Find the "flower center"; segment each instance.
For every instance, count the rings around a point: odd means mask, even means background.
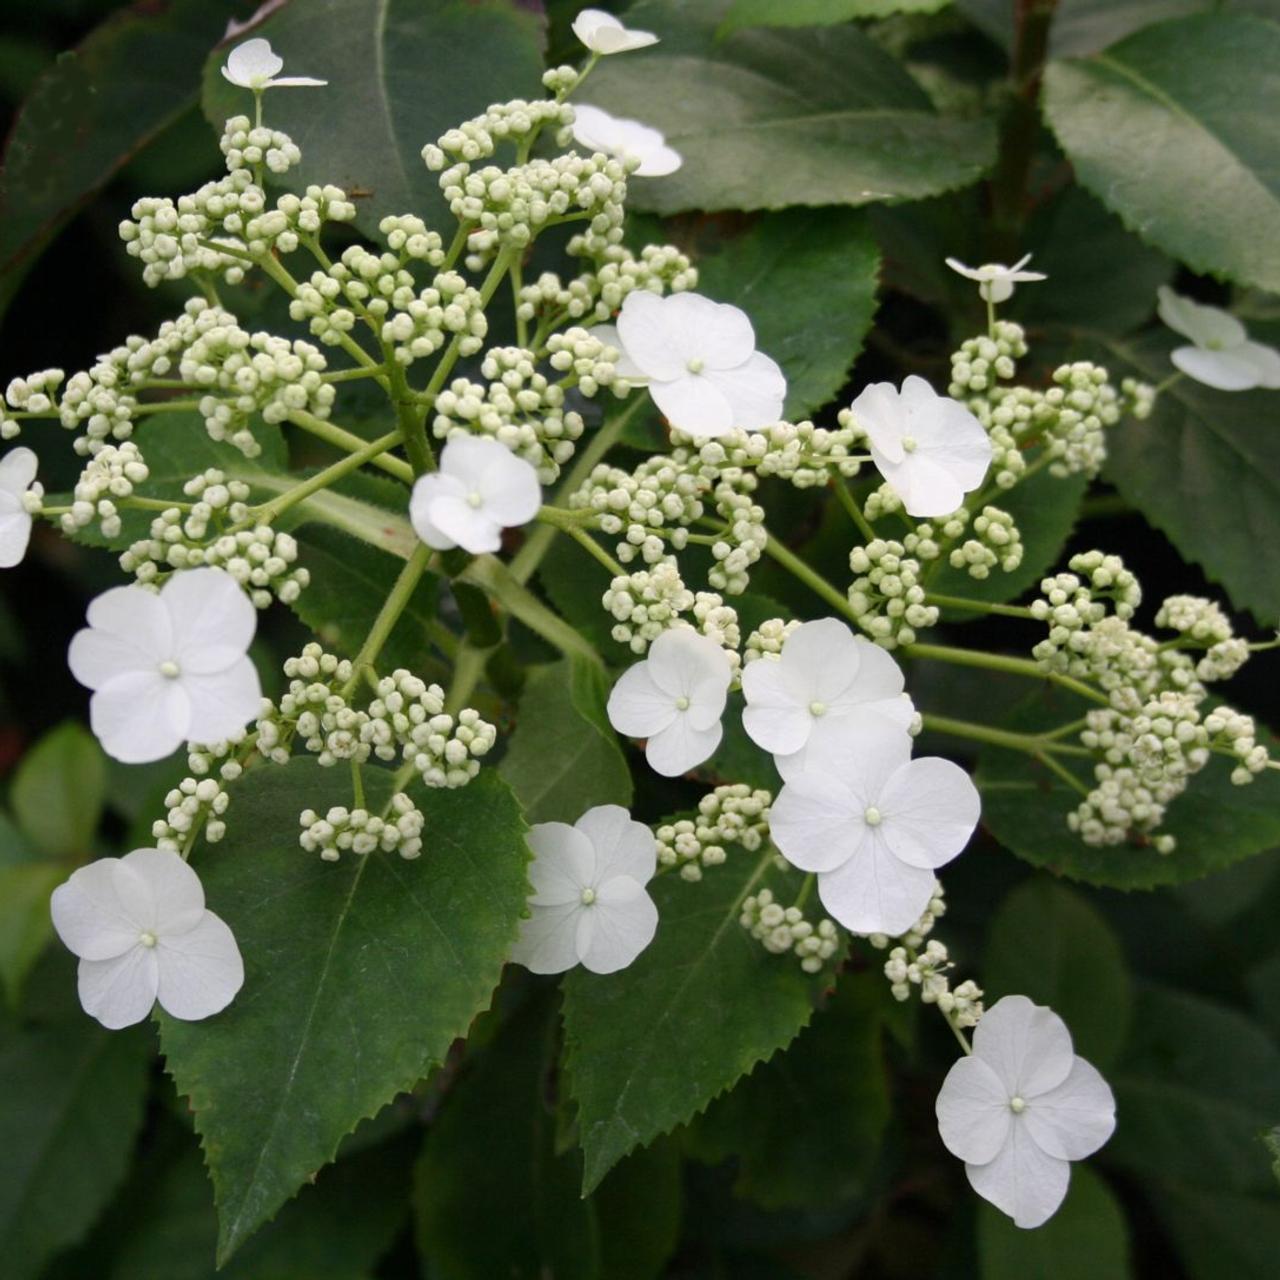
[[[912,436],[903,436],[901,443],[903,451],[908,454],[913,453],[918,449],[918,441]]]
[[[879,809],[874,806],[868,806],[864,812],[864,820],[867,825],[874,827],[880,825],[883,820],[883,816]]]
[[[675,703],[676,709],[680,711],[687,711],[690,705],[690,699],[686,696],[682,695],[676,698]]]
[[[178,663],[172,660],[166,660],[159,665],[159,670],[162,675],[170,679],[176,678],[182,673]]]
[[[147,948],[154,948],[157,944],[158,940],[155,934],[149,931],[144,931],[139,934],[138,943]]]
[[[1224,345],[1221,339],[1216,338],[1212,338],[1203,344],[1205,349],[1213,351],[1224,350]]]
[[[699,357],[692,357],[687,362],[687,370],[693,374],[700,374],[706,365],[703,359]]]
[[[469,506],[477,509],[481,507],[483,503],[482,495],[477,491],[472,491],[467,495],[466,500]]]
[[[815,717],[821,717],[826,713],[827,709],[826,704],[820,701],[814,700],[809,705],[809,712]]]
[[[596,892],[592,887],[582,889],[580,896],[580,900],[583,905],[588,906],[594,903],[596,899]]]
[[[1015,1095],[1010,1099],[1009,1104],[1010,1110],[1015,1114],[1021,1114],[1026,1108],[1026,1101],[1019,1095]]]

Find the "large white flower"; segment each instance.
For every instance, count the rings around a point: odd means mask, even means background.
[[[25,507],[24,496],[35,479],[38,463],[36,454],[26,446],[9,450],[0,461],[0,569],[18,565],[25,555],[29,542],[34,519]]]
[[[1233,316],[1217,308],[1197,303],[1163,286],[1158,291],[1158,314],[1166,325],[1191,340],[1194,345],[1175,348],[1169,357],[1178,369],[1195,380],[1218,390],[1237,391],[1260,387],[1272,389],[1280,388],[1280,352],[1273,348],[1250,340],[1243,324]]]
[[[968,279],[978,282],[980,295],[984,300],[995,303],[1001,303],[1011,298],[1016,283],[1042,281],[1047,278],[1043,273],[1023,270],[1032,255],[1027,254],[1012,266],[995,263],[972,268],[949,256],[945,262],[950,268]]]
[[[574,139],[585,148],[615,156],[625,161],[634,159],[639,163],[633,171],[637,176],[664,176],[676,171],[683,162],[679,153],[667,145],[664,135],[658,130],[634,120],[616,117],[597,107],[581,104],[575,106],[575,117],[572,127]]]
[[[974,1032],[972,1054],[954,1063],[937,1098],[936,1111],[942,1140],[950,1152],[966,1162],[966,1172],[973,1188],[1023,1228],[1036,1228],[1054,1214],[1068,1191],[1070,1161],[1086,1158],[1105,1144],[1115,1128],[1115,1101],[1109,1085],[1091,1064],[1074,1054],[1070,1033],[1060,1017],[1022,995],[1005,996],[985,1013]]]
[[[984,480],[994,452],[986,431],[970,411],[955,400],[938,395],[926,380],[913,374],[905,379],[900,392],[890,383],[876,383],[865,388],[850,406],[855,421],[867,434],[874,463],[900,498],[908,513],[919,518],[949,514],[960,506],[966,493],[976,489]]]
[[[441,452],[438,471],[420,477],[415,484],[410,501],[410,520],[419,537],[430,547],[441,550],[460,546],[475,555],[500,549],[502,529],[523,525],[533,518],[541,504],[541,490],[535,469],[493,438],[458,436],[448,441]]]
[[[83,1008],[105,1026],[114,1030],[140,1021],[147,1016],[156,1001],[173,1017],[190,1021],[209,1017],[227,1006],[242,986],[245,972],[232,930],[206,907],[200,879],[178,854],[144,847],[119,858],[104,858],[82,867],[52,893],[51,910],[54,927],[65,945],[80,958],[78,974],[79,995]]]
[[[108,754],[127,764],[162,759],[186,741],[210,743],[228,739],[260,712],[261,690],[257,671],[246,653],[256,630],[256,610],[235,579],[221,569],[203,567],[175,573],[158,594],[133,586],[114,588],[93,599],[86,614],[89,626],[73,636],[68,657],[73,676],[94,692],[90,702],[91,727]]]
[[[949,760],[929,757],[911,760],[911,739],[904,733],[886,732],[883,725],[850,726],[831,740],[821,758],[812,754],[808,770],[787,780],[770,811],[771,838],[786,859],[801,870],[818,873],[818,892],[829,913],[853,933],[901,935],[921,916],[933,893],[934,871],[963,851],[981,813],[978,793],[967,773]]]
[[[889,653],[853,632],[839,620],[832,618],[804,623],[786,639],[780,658],[760,658],[745,666],[741,686],[747,702],[742,721],[748,734],[761,748],[771,752],[784,780],[803,772],[810,757],[820,759],[832,749],[832,740],[852,726],[881,724],[887,734],[905,734],[915,713],[912,703],[905,694],[902,671]]]
[[[253,38],[238,45],[231,50],[222,69],[223,76],[234,85],[259,92],[272,87],[326,86],[328,81],[307,77],[281,77],[277,74],[283,69],[284,62],[272,49],[268,40],[261,38]]]
[[[750,320],[739,308],[687,292],[660,297],[643,289],[628,294],[617,318],[618,336],[628,359],[646,376],[651,397],[673,426],[699,437],[722,436],[735,428],[758,429],[780,420],[787,384],[777,362],[755,350],[755,336]]]
[[[572,25],[572,30],[586,48],[598,55],[605,55],[628,51],[658,43],[658,36],[647,31],[627,29],[614,15],[601,10],[589,8],[579,12]]]
[[[580,963],[594,973],[610,973],[628,966],[653,939],[659,913],[644,887],[656,871],[656,847],[653,833],[616,804],[590,808],[573,826],[558,822],[536,824],[526,838],[535,856],[528,873],[535,893],[529,898],[530,916],[523,924],[511,958],[537,973],[560,973]]]
[[[607,705],[609,719],[615,730],[630,737],[647,738],[646,759],[654,771],[669,777],[679,776],[711,757],[722,739],[721,719],[732,674],[726,653],[716,642],[685,627],[665,631],[651,644],[647,658],[628,669],[613,686]]]

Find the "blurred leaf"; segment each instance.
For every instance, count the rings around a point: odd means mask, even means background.
[[[1274,162],[1274,136],[1270,122],[1280,110],[1280,81],[1272,72],[1280,56],[1280,26],[1249,15],[1216,13],[1153,26],[1088,59],[1050,64],[1044,79],[1044,111],[1079,180],[1142,237],[1195,269],[1274,291],[1280,290],[1280,172]]]
[[[1160,22],[1192,15],[1227,11],[1252,12],[1268,16],[1280,16],[1280,4],[1275,0],[1059,0],[1050,34],[1050,56],[1054,58],[1071,58],[1098,52],[1128,35]]]
[[[80,861],[89,854],[102,811],[106,784],[106,760],[93,734],[77,722],[67,721],[44,735],[24,756],[14,776],[10,791],[10,803],[16,820],[25,835],[46,855]]]
[[[672,0],[643,0],[628,10],[628,24],[660,34],[662,43],[597,67],[584,91],[584,98],[621,116],[638,118],[663,131],[685,162],[669,177],[629,181],[630,199],[636,206],[668,213],[693,209],[769,209],[791,205],[860,204],[892,198],[918,198],[972,183],[993,163],[995,135],[990,121],[937,116],[927,97],[901,65],[855,26],[741,31],[719,41],[715,34],[726,9],[725,0],[683,6]]]
[[[246,964],[245,988],[226,1012],[199,1025],[160,1018],[166,1062],[180,1093],[189,1097],[214,1184],[220,1222],[219,1259],[224,1261],[332,1156],[345,1133],[426,1074],[487,1003],[517,930],[526,895],[524,827],[513,797],[492,770],[458,790],[409,789],[426,818],[424,855],[415,862],[380,853],[329,864],[298,849],[298,811],[350,803],[349,779],[343,770],[324,771],[311,759],[297,758],[287,766],[257,769],[238,785],[226,840],[199,866],[210,905],[236,933]],[[365,769],[366,806],[378,811],[391,795],[391,772]]]
[[[289,134],[302,151],[302,163],[291,170],[284,185],[300,194],[308,184],[337,183],[355,199],[359,229],[372,235],[382,217],[414,212],[449,241],[455,226],[433,174],[421,159],[422,146],[498,101],[541,97],[543,30],[539,16],[515,0],[293,0],[254,28],[251,34],[269,39],[286,64],[286,73],[326,79],[329,86],[268,95],[266,123]],[[252,112],[252,94],[229,84],[220,73],[227,51],[221,47],[208,59],[204,71],[203,108],[218,133],[229,116]]]
[[[599,1225],[602,1280],[655,1280],[668,1274],[665,1265],[679,1242],[682,1207],[681,1161],[675,1141],[659,1140],[649,1147],[634,1152],[613,1169],[590,1198]]]
[[[0,977],[10,1006],[17,1006],[25,977],[53,934],[49,903],[52,890],[67,877],[68,868],[56,862],[40,860],[17,865],[0,866]]]
[[[39,858],[40,854],[25,835],[20,831],[7,814],[0,812],[0,869],[21,864]]]
[[[945,7],[951,0],[790,0],[784,5],[775,0],[734,0],[720,28],[721,34],[751,26],[812,26],[831,25],[855,19],[883,18],[898,13],[934,13]]]
[[[1264,1135],[1264,1143],[1272,1158],[1272,1169],[1278,1181],[1280,1181],[1280,1126],[1276,1126]]]
[[[1052,1008],[1067,1022],[1077,1052],[1104,1072],[1115,1060],[1125,1042],[1132,1013],[1132,987],[1123,950],[1110,926],[1079,893],[1040,876],[1020,884],[1005,898],[991,923],[982,975],[989,1005],[1000,996],[1017,993]]]
[[[590,807],[606,803],[630,807],[633,790],[629,768],[605,713],[608,685],[600,665],[572,656],[530,673],[520,700],[518,718],[499,771],[514,793],[529,823],[556,821],[574,823]]]

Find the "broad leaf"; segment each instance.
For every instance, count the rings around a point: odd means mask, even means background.
[[[1056,58],[1078,57],[1097,52],[1135,32],[1170,19],[1222,11],[1253,12],[1267,16],[1280,16],[1280,7],[1275,0],[1061,0],[1054,12],[1050,36],[1050,56]]]
[[[79,723],[68,721],[43,736],[24,757],[14,776],[9,798],[15,817],[24,834],[47,856],[82,860],[87,856],[102,813],[106,783],[106,760],[95,738]]]
[[[720,30],[725,33],[744,27],[759,26],[815,26],[836,24],[855,19],[871,19],[887,17],[897,13],[934,13],[949,4],[951,0],[789,0],[785,5],[773,0],[734,0]]]
[[[52,891],[69,875],[69,864],[40,859],[20,864],[0,866],[0,980],[10,1005],[17,1006],[25,977],[53,935],[49,904]]]
[[[1280,172],[1274,163],[1274,135],[1269,123],[1280,110],[1280,81],[1273,72],[1280,55],[1280,26],[1248,15],[1217,13],[1158,24],[1090,58],[1050,65],[1044,79],[1044,111],[1080,181],[1142,237],[1195,269],[1270,290],[1280,290]]]
[[[189,1097],[213,1181],[220,1219],[219,1254],[223,1261],[332,1157],[343,1135],[438,1063],[489,998],[514,937],[527,892],[522,820],[509,790],[490,769],[463,789],[413,792],[427,822],[423,855],[412,863],[380,853],[328,864],[298,848],[297,813],[352,802],[346,770],[323,771],[313,760],[299,758],[282,768],[261,767],[236,786],[227,837],[199,865],[210,905],[234,930],[246,963],[245,987],[227,1011],[199,1025],[161,1017],[162,1045],[179,1092]],[[379,810],[390,794],[390,772],[365,770],[366,804]]]
[[[684,160],[680,171],[659,179],[633,179],[629,185],[635,206],[669,213],[693,209],[767,209],[793,205],[860,204],[892,198],[918,198],[973,183],[994,160],[994,131],[989,121],[937,116],[924,92],[889,54],[855,27],[748,30],[717,39],[717,29],[728,8],[724,0],[684,6],[671,0],[643,0],[628,11],[629,24],[660,34],[660,44],[601,64],[581,91],[584,100],[659,128]]]

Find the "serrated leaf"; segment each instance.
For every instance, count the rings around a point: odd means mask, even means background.
[[[14,776],[9,797],[15,819],[25,836],[45,855],[79,861],[89,854],[102,812],[106,785],[106,759],[95,738],[79,722],[67,721],[44,735],[24,756]]]
[[[688,1120],[767,1056],[791,1041],[811,1017],[816,984],[792,958],[772,956],[739,925],[740,902],[764,883],[774,855],[771,849],[761,857],[736,850],[728,861],[693,884],[665,874],[650,886],[661,917],[656,938],[629,968],[607,977],[574,970],[564,981],[564,1019],[571,1092],[577,1104],[584,1163],[584,1194],[590,1192],[621,1157]]]
[[[237,785],[226,839],[199,864],[210,907],[232,926],[246,963],[245,987],[227,1011],[199,1025],[160,1017],[162,1046],[179,1092],[189,1097],[214,1184],[220,1220],[219,1257],[224,1260],[332,1157],[342,1136],[437,1064],[488,1001],[516,932],[527,892],[523,822],[509,790],[491,769],[460,790],[412,791],[426,821],[423,855],[413,863],[380,853],[327,864],[297,847],[298,812],[352,803],[348,776],[300,757],[282,768],[262,767]],[[391,773],[367,768],[365,786],[367,807],[378,810],[390,795]]]
[[[606,59],[583,88],[582,99],[659,128],[685,161],[679,171],[661,179],[632,179],[628,186],[633,205],[666,213],[699,209],[774,209],[792,205],[862,204],[892,198],[919,198],[973,183],[994,160],[995,138],[992,122],[936,115],[925,93],[893,57],[855,27],[746,30],[718,39],[716,33],[728,9],[726,0],[684,6],[673,0],[644,0],[628,10],[628,24],[660,34],[661,43],[623,58]]]

